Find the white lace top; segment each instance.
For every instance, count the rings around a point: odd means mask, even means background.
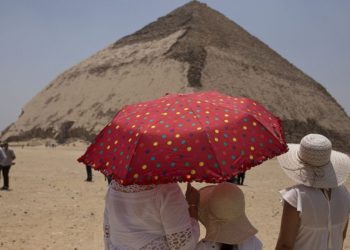
[[[199,226],[197,221],[189,216],[187,203],[183,194],[178,184],[149,185],[145,186],[136,185],[124,186],[112,181],[106,195],[106,204],[104,218],[104,228],[105,250],[146,250],[150,249],[169,250],[177,249],[186,250],[194,250],[199,237]]]

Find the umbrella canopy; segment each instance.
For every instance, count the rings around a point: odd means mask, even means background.
[[[226,180],[239,173],[259,164],[268,159],[281,154],[288,150],[280,124],[280,120],[255,101],[247,98],[240,98],[228,96],[215,92],[199,92],[188,94],[170,94],[155,100],[123,107],[108,125],[100,132],[84,154],[78,160],[109,176],[124,185],[135,184],[155,184],[186,181],[193,181],[217,183]]]

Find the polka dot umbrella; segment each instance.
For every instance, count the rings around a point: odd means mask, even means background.
[[[170,94],[158,99],[123,107],[108,125],[100,132],[84,154],[78,160],[109,176],[124,185],[137,184],[156,184],[174,182],[194,181],[215,183],[224,181],[239,173],[259,164],[268,159],[284,153],[288,150],[281,127],[280,120],[258,103],[250,99],[227,96],[216,92],[199,92],[188,94]]]

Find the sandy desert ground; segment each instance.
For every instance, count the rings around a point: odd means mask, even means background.
[[[84,182],[86,175],[84,166],[77,162],[76,158],[83,153],[85,147],[81,146],[59,146],[55,148],[47,148],[43,146],[19,148],[21,147],[14,147],[17,157],[16,163],[11,170],[11,191],[0,191],[0,250],[40,250],[49,249],[62,250],[71,249],[98,250],[103,248],[102,219],[105,192],[108,184],[100,173],[94,171],[94,179],[92,183]],[[271,160],[247,172],[245,184],[242,188],[246,197],[247,214],[259,231],[258,236],[262,241],[265,249],[273,249],[278,235],[281,210],[280,198],[278,190],[293,184],[283,173],[277,165],[276,160]],[[348,233],[344,249],[350,249],[350,237]],[[350,189],[350,180],[346,185]],[[198,184],[197,187],[204,185]]]

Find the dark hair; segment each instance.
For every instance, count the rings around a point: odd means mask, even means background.
[[[231,245],[223,243],[222,243],[220,247],[220,250],[238,250],[238,245],[234,244],[236,245]]]

